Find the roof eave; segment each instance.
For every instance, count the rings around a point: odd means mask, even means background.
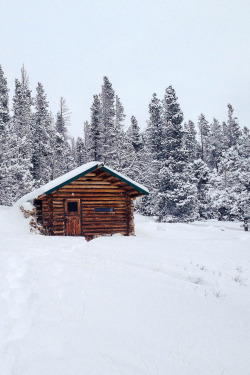
[[[126,183],[131,186],[136,190],[139,191],[145,195],[149,195],[149,192],[134,184],[130,181],[125,178],[124,178],[118,174],[116,174],[112,169],[111,171],[108,167],[102,166],[101,165],[101,169],[109,173],[113,176]],[[141,195],[140,193],[139,195]]]

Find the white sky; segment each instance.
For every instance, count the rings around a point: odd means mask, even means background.
[[[231,103],[242,126],[250,126],[250,0],[73,0],[0,0],[0,61],[10,88],[11,107],[15,78],[20,78],[20,70],[23,62],[28,73],[33,94],[38,81],[43,83],[53,114],[58,110],[60,97],[64,96],[71,113],[71,134],[82,135],[83,122],[89,119],[93,95],[100,92],[104,74],[108,76],[116,93],[121,99],[127,115],[127,125],[132,114],[137,117],[140,126],[144,128],[148,115],[148,105],[154,91],[162,99],[166,87],[172,85],[175,89],[186,120],[191,119],[195,122],[202,111],[210,122],[213,116],[222,121],[227,119],[227,103]]]

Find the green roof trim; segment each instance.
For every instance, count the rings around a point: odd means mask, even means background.
[[[134,184],[130,181],[120,175],[115,173],[114,171],[109,169],[108,167],[102,166],[101,169],[109,173],[115,177],[131,186],[137,190],[141,192],[146,195],[149,195],[149,192]]]
[[[97,162],[97,164],[85,171],[79,174],[68,180],[67,180],[51,189],[45,192],[46,195],[48,195],[64,186],[68,184],[85,175],[88,173],[89,173],[98,168],[100,166]]]

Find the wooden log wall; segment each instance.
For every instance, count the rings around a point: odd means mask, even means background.
[[[43,199],[43,210],[44,224],[47,228],[51,228],[51,232],[55,235],[66,235],[65,226],[65,221],[64,202],[68,199],[80,199],[81,209],[82,235],[90,239],[98,235],[119,233],[125,235],[134,235],[133,208],[133,203],[129,191],[124,187],[124,183],[118,181],[114,177],[99,171],[99,173],[90,173],[66,185]],[[115,212],[95,212],[95,208],[113,208]]]
[[[52,235],[53,233],[52,225],[53,219],[53,206],[52,202],[53,202],[51,194],[43,199],[42,211],[43,213],[43,226],[47,235]]]
[[[64,200],[62,199],[56,199],[53,195],[53,234],[56,235],[65,235],[65,225],[64,218],[65,220],[64,209]]]

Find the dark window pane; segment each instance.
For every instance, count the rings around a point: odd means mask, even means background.
[[[107,207],[103,207],[101,208],[94,208],[94,211],[97,212],[114,212],[114,208]]]
[[[68,202],[68,212],[78,212],[78,206],[77,202]]]

